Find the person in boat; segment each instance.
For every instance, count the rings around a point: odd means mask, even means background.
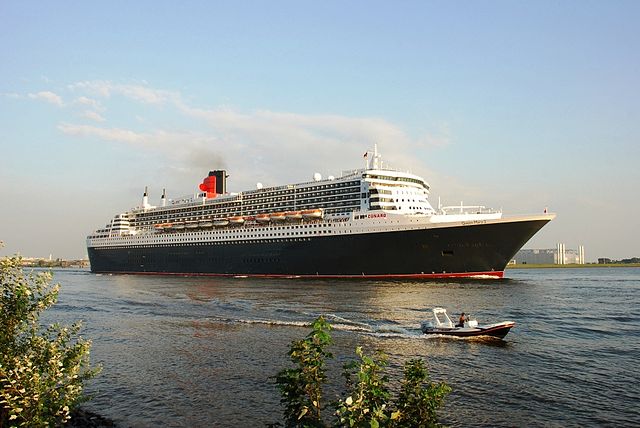
[[[459,318],[458,324],[456,324],[456,327],[464,327],[464,325],[465,321],[469,318],[466,317],[464,312],[462,312]]]

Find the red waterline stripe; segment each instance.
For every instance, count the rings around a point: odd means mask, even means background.
[[[435,279],[458,278],[476,278],[489,277],[486,279],[496,279],[503,278],[504,271],[471,272],[457,273],[446,273],[448,272],[426,274],[422,273],[418,274],[377,274],[369,275],[365,274],[359,275],[332,275],[328,274],[306,275],[284,274],[239,274],[207,273],[188,273],[166,272],[155,272],[101,271],[97,271],[92,273],[107,274],[153,275],[185,276],[202,277],[262,278],[315,279]]]

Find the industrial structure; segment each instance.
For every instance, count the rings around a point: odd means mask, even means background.
[[[585,253],[583,245],[579,245],[576,250],[570,249],[566,249],[566,245],[563,243],[558,243],[555,249],[521,249],[516,255],[512,262],[518,264],[557,264],[561,265],[568,264],[585,264]]]

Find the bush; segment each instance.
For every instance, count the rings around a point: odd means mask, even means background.
[[[90,368],[89,357],[91,342],[78,336],[81,324],[76,323],[69,327],[55,324],[43,329],[39,321],[41,313],[56,303],[60,286],[56,284],[51,285],[52,274],[48,272],[24,274],[19,256],[0,260],[0,283],[2,290],[0,297],[0,427],[11,426],[26,426],[33,427],[58,426],[69,420],[71,410],[83,400],[82,391],[84,381],[96,375],[99,370]]]
[[[404,364],[404,377],[396,406],[396,412],[392,415],[393,425],[399,427],[401,426],[421,428],[439,426],[437,419],[437,411],[444,403],[445,398],[452,390],[445,382],[437,383],[430,382],[427,370],[422,359],[413,359]]]
[[[329,333],[331,326],[320,316],[311,326],[313,330],[305,339],[294,341],[288,354],[296,367],[292,369],[284,369],[277,374],[276,381],[282,396],[281,402],[285,407],[284,414],[286,427],[302,426],[307,427],[323,427],[321,416],[322,404],[321,406],[322,384],[326,381],[325,368],[325,358],[332,358],[332,354],[323,349],[332,343]]]
[[[361,347],[357,347],[355,352],[359,359],[344,366],[343,375],[346,381],[346,391],[341,399],[334,403],[336,419],[334,425],[340,427],[365,427],[369,428],[384,427],[398,428],[403,427],[438,427],[437,411],[444,403],[444,399],[452,390],[445,382],[435,384],[429,380],[427,370],[422,359],[410,360],[404,364],[404,373],[398,396],[392,401],[389,386],[389,377],[386,373],[387,358],[384,353],[378,351],[374,357],[366,356]],[[284,413],[285,425],[289,427],[325,427],[321,414],[322,385],[326,380],[324,369],[326,358],[332,358],[331,354],[324,348],[332,343],[329,333],[331,326],[320,316],[311,326],[313,330],[305,339],[292,342],[289,355],[297,367],[293,369],[283,369],[276,377],[276,383],[281,392],[281,402],[285,407]]]
[[[346,379],[347,397],[339,401],[336,413],[339,426],[356,427],[369,427],[374,428],[385,424],[389,418],[389,403],[390,393],[387,385],[389,378],[383,371],[387,364],[386,356],[382,352],[377,352],[377,359],[365,355],[361,347],[357,347],[355,353],[360,358],[359,362],[355,361],[345,365],[343,374]],[[357,380],[354,382],[354,375]]]

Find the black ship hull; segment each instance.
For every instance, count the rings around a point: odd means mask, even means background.
[[[147,246],[88,248],[92,273],[168,274],[242,276],[299,277],[436,278],[481,276],[502,277],[505,267],[519,249],[541,228],[548,222],[549,217],[514,221],[502,220],[485,224],[466,224],[413,230],[370,233],[256,241],[234,241],[191,244],[174,244]]]

